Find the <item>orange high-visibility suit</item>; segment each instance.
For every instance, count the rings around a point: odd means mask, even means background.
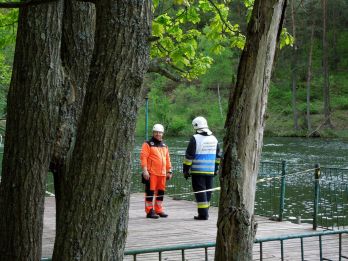
[[[163,198],[165,189],[166,181],[166,177],[167,173],[171,170],[171,163],[168,148],[164,143],[153,138],[143,144],[140,156],[141,164],[142,168],[146,167],[150,175],[150,180],[145,183],[145,210],[148,214],[154,207],[155,213],[163,213]],[[155,195],[155,204],[153,207],[153,197]]]

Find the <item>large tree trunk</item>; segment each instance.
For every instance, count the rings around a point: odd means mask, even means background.
[[[147,68],[149,57],[149,47],[147,40],[150,35],[151,21],[151,5],[149,0],[132,1],[128,0],[102,0],[96,2],[96,41],[83,111],[79,123],[77,138],[67,177],[72,185],[66,188],[63,198],[64,204],[64,219],[59,220],[53,258],[55,260],[122,260],[127,228],[130,178],[130,161],[134,143],[134,136],[136,119],[143,78]]]
[[[327,31],[327,0],[322,0],[323,16],[323,53],[322,57],[323,71],[323,87],[324,109],[324,126],[331,128],[332,127],[331,118],[330,97],[329,75],[328,58],[328,52]]]
[[[12,78],[8,98],[8,110],[2,176],[0,187],[0,260],[10,261],[29,260],[39,260],[41,256],[41,250],[45,189],[46,179],[55,136],[58,113],[58,91],[61,85],[60,41],[61,35],[61,19],[63,6],[61,1],[21,9],[19,14],[18,31]]]
[[[61,53],[63,67],[65,74],[63,88],[64,93],[60,102],[59,119],[55,144],[51,161],[50,168],[54,176],[55,193],[56,203],[56,216],[58,220],[61,212],[61,199],[64,192],[65,184],[70,180],[64,179],[66,170],[71,157],[71,153],[75,144],[77,124],[81,114],[83,101],[84,99],[86,86],[89,74],[90,63],[94,46],[95,20],[95,11],[94,4],[75,1],[65,0],[64,6],[62,42]]]
[[[254,217],[254,204],[256,184],[261,149],[263,141],[264,118],[274,57],[286,5],[286,0],[255,0],[252,16],[247,29],[246,44],[242,54],[238,70],[238,76],[236,86],[232,91],[230,96],[228,113],[225,127],[227,132],[224,141],[224,154],[223,165],[220,178],[221,184],[221,191],[219,207],[218,226],[215,255],[215,260],[221,261],[232,260],[252,260],[253,241],[256,231],[256,225]]]

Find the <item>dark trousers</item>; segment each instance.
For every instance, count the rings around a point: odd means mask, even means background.
[[[194,192],[211,189],[213,186],[213,180],[214,176],[212,175],[206,175],[192,174],[192,187]],[[211,191],[208,192],[196,193],[195,192],[195,196],[197,204],[198,211],[198,215],[202,217],[209,217],[208,211],[209,209],[211,197]]]

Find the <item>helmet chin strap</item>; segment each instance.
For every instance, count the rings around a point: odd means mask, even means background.
[[[213,133],[207,128],[201,128],[203,129],[198,129],[197,128],[196,133],[200,134],[203,133],[208,133],[206,134],[210,135]]]

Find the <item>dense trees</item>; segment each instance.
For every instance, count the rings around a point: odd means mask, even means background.
[[[328,10],[327,5],[328,7],[327,0],[322,0],[323,18],[323,31],[322,29],[323,34],[322,38],[323,46],[322,60],[323,66],[323,90],[324,110],[324,114],[325,118],[324,121],[324,125],[328,127],[332,127],[331,119],[330,90],[329,76],[328,51],[327,26],[328,22],[328,13],[327,15]]]
[[[282,48],[277,57],[270,91],[269,104],[266,114],[267,119],[266,130],[267,135],[305,136],[313,134],[329,137],[337,135],[347,137],[347,124],[344,124],[348,107],[348,77],[346,71],[348,59],[347,28],[348,21],[346,13],[348,9],[347,0],[327,1],[328,7],[327,35],[328,53],[328,71],[330,102],[330,112],[333,129],[323,127],[324,117],[324,102],[323,85],[324,81],[322,56],[323,50],[323,11],[321,1],[307,1],[295,0],[290,2],[286,12],[284,27],[291,33],[293,20],[295,24],[296,32],[293,45]],[[169,131],[174,134],[187,135],[190,131],[188,125],[193,114],[198,113],[206,115],[213,128],[223,133],[221,121],[215,120],[220,118],[217,91],[217,83],[220,83],[220,92],[224,94],[222,101],[223,109],[227,111],[228,89],[235,84],[235,77],[238,63],[239,51],[235,49],[226,50],[218,57],[214,57],[215,61],[205,75],[193,82],[184,84],[175,84],[159,79],[150,83],[155,84],[161,89],[150,93],[150,121],[164,118],[170,120]],[[230,5],[230,19],[232,24],[238,21],[241,29],[245,26],[241,20],[246,14],[246,8],[234,1]],[[312,45],[310,93],[308,101],[306,92],[310,47]],[[157,114],[155,108],[160,107],[158,97],[163,94],[167,98],[162,102],[167,104],[167,114]],[[296,87],[296,108],[292,107],[292,86]],[[297,112],[298,131],[294,130],[294,111]],[[184,112],[179,108],[186,104],[190,104],[190,108]],[[143,133],[141,129],[143,122],[142,118],[138,123],[139,134]],[[311,116],[311,125],[308,129],[307,118],[308,112]],[[293,75],[296,76],[296,84],[292,84]],[[200,96],[202,90],[210,95]],[[293,6],[294,19],[292,18],[291,7],[292,2]],[[295,61],[293,53],[296,53],[296,64],[290,65]],[[237,20],[236,14],[241,15]],[[203,102],[205,107],[201,108]],[[311,38],[313,28],[313,38]]]
[[[270,118],[278,118],[286,117],[297,110],[299,131],[293,133],[299,135],[325,135],[327,132],[332,134],[331,127],[342,128],[339,123],[343,118],[348,105],[348,99],[342,97],[341,94],[347,94],[347,80],[344,76],[346,70],[344,65],[347,60],[347,51],[346,44],[347,34],[345,28],[347,24],[346,16],[342,16],[347,7],[347,1],[296,1],[289,2],[293,8],[288,8],[286,18],[285,27],[291,28],[294,23],[296,28],[294,47],[283,50],[278,59],[273,80],[274,86],[271,90],[270,105],[269,114]],[[289,110],[289,106],[290,100],[284,84],[289,78],[295,67],[296,73],[296,108]],[[295,51],[291,51],[296,45],[296,66],[288,67]],[[291,125],[282,121],[284,129],[295,125],[293,121]],[[295,14],[295,19],[292,19],[291,13]],[[307,87],[310,87],[310,93],[307,93]],[[341,54],[339,59],[337,55],[338,51]],[[283,96],[277,95],[283,92]],[[274,101],[277,96],[278,100]]]

